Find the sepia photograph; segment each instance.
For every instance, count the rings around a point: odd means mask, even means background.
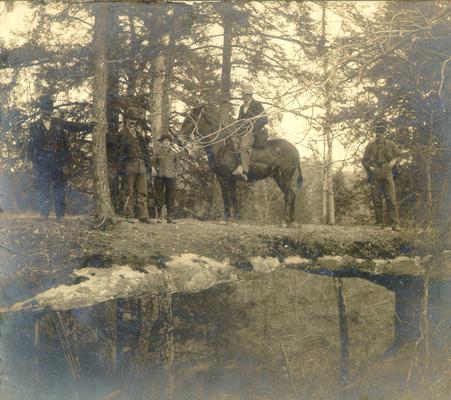
[[[95,0],[1,0],[0,9],[0,400],[451,400],[451,1],[396,1]]]

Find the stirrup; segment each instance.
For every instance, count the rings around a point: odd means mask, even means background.
[[[244,172],[243,166],[241,164],[239,165],[238,165],[236,169],[232,172],[233,175],[237,175],[242,176]]]

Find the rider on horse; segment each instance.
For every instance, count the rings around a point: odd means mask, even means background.
[[[238,120],[243,122],[240,129],[241,138],[240,143],[240,157],[241,163],[233,172],[233,174],[241,177],[245,180],[247,180],[247,175],[249,171],[250,157],[253,145],[259,145],[266,140],[267,133],[266,132],[265,126],[268,122],[268,118],[264,115],[264,109],[262,103],[253,99],[253,90],[251,86],[243,86],[241,91],[242,95],[243,103],[240,108],[239,113]]]

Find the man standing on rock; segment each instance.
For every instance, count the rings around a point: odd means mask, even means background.
[[[149,158],[147,152],[147,147],[144,138],[138,129],[139,111],[135,108],[129,108],[124,121],[125,125],[124,129],[120,132],[120,161],[124,175],[124,185],[125,197],[124,212],[127,219],[133,218],[135,214],[135,201],[137,206],[137,216],[142,223],[150,223],[147,204],[147,183],[146,162]]]
[[[166,205],[167,213],[167,223],[177,223],[174,219],[174,209],[175,195],[176,179],[179,168],[178,152],[174,149],[172,137],[168,134],[164,134],[160,138],[153,155],[152,162],[152,173],[155,177],[155,195],[158,217],[161,219],[163,205]]]
[[[385,199],[388,215],[390,225],[393,230],[400,231],[398,210],[396,202],[396,194],[395,185],[393,177],[393,169],[399,161],[400,155],[400,151],[394,142],[386,138],[386,132],[387,126],[385,120],[378,120],[373,124],[376,139],[367,146],[361,163],[367,172],[372,194],[373,202],[375,213],[376,224],[384,228],[383,205],[383,200]]]
[[[247,175],[249,170],[250,158],[252,147],[256,142],[260,143],[265,141],[266,131],[264,128],[268,122],[268,118],[264,114],[264,109],[262,103],[253,99],[253,90],[251,86],[246,85],[242,87],[242,93],[243,103],[240,108],[239,113],[238,120],[245,122],[240,143],[240,164],[233,172],[233,174],[247,180]]]
[[[57,219],[60,222],[64,217],[66,209],[65,198],[65,191],[66,179],[65,168],[68,164],[70,152],[68,139],[65,131],[76,132],[82,131],[91,132],[94,125],[93,123],[85,123],[71,122],[58,118],[53,115],[53,99],[49,96],[43,96],[40,100],[40,118],[29,126],[29,139],[28,156],[33,165],[35,171],[38,194],[38,205],[41,218],[48,219],[51,208],[51,197],[52,195]]]

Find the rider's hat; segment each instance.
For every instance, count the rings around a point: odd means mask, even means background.
[[[241,89],[241,92],[244,94],[253,94],[253,90],[252,86],[248,85],[243,85]]]

